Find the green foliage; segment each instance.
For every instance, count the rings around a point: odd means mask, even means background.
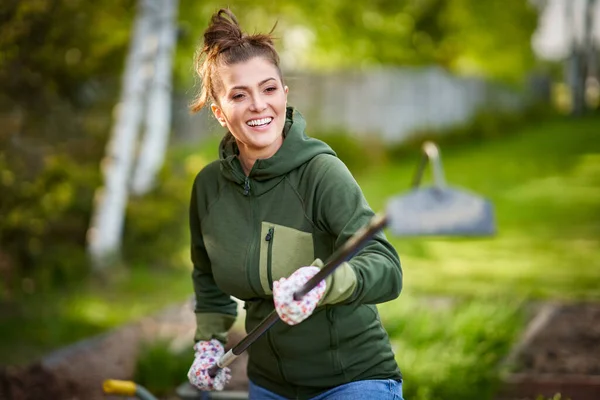
[[[143,386],[156,396],[163,396],[172,395],[175,388],[183,382],[192,363],[194,358],[192,348],[181,351],[176,351],[172,349],[172,345],[166,340],[158,340],[155,342],[147,343],[143,345],[140,351],[140,357],[138,357],[134,376],[134,381]]]
[[[523,325],[520,301],[482,301],[474,299],[453,301],[448,299],[446,301],[403,295],[398,299],[379,306],[383,323],[390,336],[397,360],[404,376],[403,392],[406,398],[421,400],[439,400],[455,398],[481,400],[492,398],[498,383],[498,364],[508,352],[513,341]]]
[[[3,271],[4,275],[0,289],[0,298],[9,299],[12,292],[23,290],[30,293],[42,289],[79,278],[85,273],[85,255],[83,249],[83,244],[89,220],[89,205],[92,201],[93,191],[98,182],[95,171],[89,168],[82,168],[67,156],[50,155],[40,159],[38,171],[35,175],[27,176],[26,172],[20,169],[22,160],[13,160],[6,154],[0,153],[0,187],[3,194],[0,200],[0,213],[4,216],[0,222],[0,239],[3,245],[0,255],[3,259]]]
[[[92,80],[97,80],[118,74],[122,67],[124,52],[129,41],[129,28],[132,20],[134,0],[100,0],[93,3],[79,0],[49,0],[45,1],[31,0],[6,0],[0,4],[0,32],[0,99],[28,110],[42,111],[57,99],[68,99],[73,103],[81,102],[83,85]]]
[[[337,63],[345,66],[382,64],[409,65],[438,64],[449,68],[454,71],[519,81],[523,73],[532,66],[533,58],[529,42],[536,25],[536,13],[527,2],[497,0],[485,2],[474,0],[447,1],[442,0],[413,1],[383,1],[364,3],[332,2],[309,2],[305,11],[306,19],[313,21],[315,32],[315,49],[309,57],[319,66],[331,66],[332,50]],[[516,17],[521,24],[513,24]]]
[[[99,167],[110,122],[111,109],[115,101],[114,82],[122,69],[124,52],[129,41],[129,30],[134,0],[88,2],[77,0],[64,1],[10,0],[0,3],[0,121],[4,128],[0,136],[0,212],[3,217],[0,223],[0,236],[3,244],[0,254],[0,300],[8,300],[22,292],[29,294],[38,293],[54,285],[66,285],[87,273],[84,245],[94,193],[100,182]]]
[[[448,7],[440,14],[442,25],[447,29],[441,43],[440,50],[452,49],[455,55],[449,60],[449,65],[452,70],[464,73],[480,75],[507,81],[522,82],[523,76],[533,67],[534,59],[530,40],[537,24],[537,13],[533,5],[529,2],[517,0],[494,0],[483,2],[474,0],[445,1]],[[515,24],[516,19],[519,23]]]
[[[375,65],[424,65],[437,64],[459,73],[484,76],[511,82],[522,82],[524,75],[535,65],[530,40],[537,23],[537,12],[529,2],[518,0],[492,0],[484,2],[477,0],[410,0],[406,1],[380,0],[373,2],[351,2],[338,0],[320,1],[312,0],[279,2],[238,0],[228,4],[248,32],[269,31],[277,20],[278,24],[275,34],[282,40],[278,44],[290,68],[334,69],[339,68],[359,68]],[[178,53],[179,77],[188,82],[192,56],[212,13],[224,4],[215,1],[183,2],[181,9],[180,22],[188,34],[180,43]]]

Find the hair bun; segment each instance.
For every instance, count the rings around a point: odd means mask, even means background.
[[[207,54],[211,54],[215,55],[224,51],[234,46],[242,44],[244,35],[234,14],[228,9],[221,9],[212,16],[210,23],[204,34],[204,52]]]
[[[194,69],[202,81],[202,85],[197,97],[189,107],[192,112],[200,111],[208,101],[216,101],[217,93],[220,88],[221,83],[217,75],[217,71],[221,64],[230,65],[246,61],[256,57],[262,57],[276,67],[281,78],[281,73],[279,66],[279,56],[275,48],[271,34],[275,28],[276,24],[269,34],[258,34],[248,35],[243,33],[236,17],[229,9],[219,9],[211,18],[208,27],[204,33],[204,44],[196,50],[194,64]]]

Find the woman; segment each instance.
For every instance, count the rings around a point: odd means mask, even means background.
[[[191,110],[198,111],[208,104],[219,123],[229,131],[220,144],[220,160],[207,165],[196,177],[191,197],[190,218],[194,286],[196,297],[196,358],[187,377],[201,390],[222,390],[229,378],[229,368],[222,369],[213,380],[206,371],[222,354],[227,332],[236,318],[236,305],[230,295],[245,301],[247,331],[251,330],[276,308],[283,322],[278,322],[249,348],[248,374],[250,399],[402,399],[402,380],[387,334],[381,325],[375,304],[395,299],[402,289],[402,273],[398,255],[381,232],[348,262],[343,264],[299,302],[293,301],[292,294],[317,272],[330,255],[374,216],[354,178],[328,145],[305,134],[305,121],[300,113],[287,105],[288,88],[284,84],[277,54],[270,35],[244,35],[231,11],[223,9],[214,14],[204,36],[204,44],[196,59],[197,72],[202,80],[202,89]]]

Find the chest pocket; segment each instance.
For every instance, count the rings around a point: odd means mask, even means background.
[[[314,260],[314,255],[313,238],[312,234],[288,227],[268,222],[261,222],[260,264],[260,280],[262,288],[266,294],[272,294],[273,282],[283,277],[287,277],[297,269],[301,267],[310,265]]]

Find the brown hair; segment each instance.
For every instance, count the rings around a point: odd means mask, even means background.
[[[194,113],[199,111],[210,101],[217,102],[216,94],[220,88],[221,82],[218,76],[218,65],[230,65],[246,61],[255,57],[262,57],[273,64],[277,68],[280,78],[282,75],[279,66],[279,57],[273,43],[272,33],[275,27],[267,34],[260,34],[248,35],[243,33],[234,14],[228,9],[221,9],[212,16],[208,27],[204,33],[204,45],[197,50],[194,62],[194,69],[202,81],[200,90],[197,96],[190,106],[190,110]]]

